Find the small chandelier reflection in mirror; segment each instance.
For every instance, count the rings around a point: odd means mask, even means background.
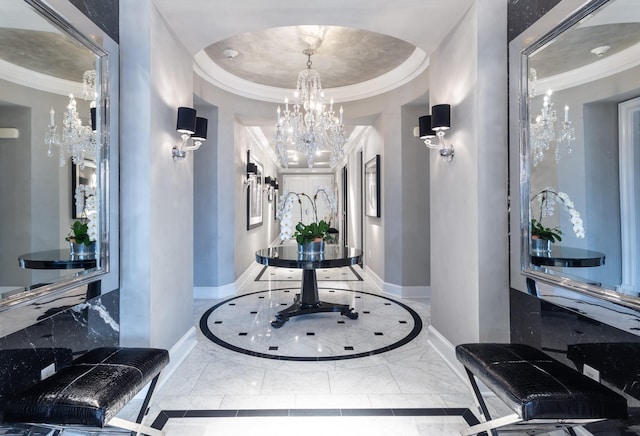
[[[95,159],[97,150],[96,131],[96,98],[97,94],[95,70],[91,70],[84,73],[83,78],[83,92],[85,100],[90,101],[90,109],[91,125],[83,125],[77,109],[77,103],[73,94],[69,94],[69,102],[63,115],[63,125],[60,134],[55,123],[55,111],[53,106],[50,110],[50,119],[48,128],[45,134],[44,142],[47,146],[47,153],[50,158],[54,155],[54,148],[58,148],[59,166],[65,166],[67,157],[71,157],[73,163],[84,169],[85,158]]]
[[[556,163],[560,162],[562,144],[566,143],[565,149],[567,153],[572,153],[572,142],[575,141],[575,129],[569,119],[569,105],[564,105],[564,117],[559,132],[556,134],[557,113],[551,100],[552,91],[548,90],[543,98],[543,105],[540,112],[530,126],[530,131],[531,151],[533,158],[533,165],[536,166],[544,159],[544,152],[550,149],[551,144],[555,142],[555,149],[554,154]],[[529,76],[529,94],[531,99],[533,97],[532,92],[535,88],[536,72],[531,68]]]
[[[321,81],[319,73],[311,68],[311,56],[316,53],[316,49],[310,48],[302,51],[308,58],[307,69],[300,72],[297,81],[297,85],[292,106],[286,98],[284,112],[278,105],[276,131],[274,138],[276,153],[283,167],[288,168],[288,151],[291,146],[306,156],[309,168],[313,168],[314,158],[318,151],[330,151],[330,166],[335,167],[343,154],[343,147],[347,140],[344,132],[343,117],[343,110],[341,106],[338,114],[335,113],[332,99],[327,107],[324,102],[325,97],[321,85]]]

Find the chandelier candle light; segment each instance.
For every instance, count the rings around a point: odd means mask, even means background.
[[[290,146],[305,154],[309,169],[313,167],[314,157],[320,150],[326,150],[330,152],[330,165],[334,168],[343,154],[343,147],[347,140],[344,132],[343,117],[343,107],[339,108],[339,116],[335,112],[332,98],[327,109],[324,101],[325,97],[321,84],[320,74],[311,68],[311,57],[317,51],[309,47],[302,52],[308,57],[307,69],[300,72],[297,81],[297,88],[294,94],[294,101],[290,108],[289,99],[285,99],[284,112],[278,105],[276,131],[274,138],[276,153],[283,167],[288,168],[288,150]]]

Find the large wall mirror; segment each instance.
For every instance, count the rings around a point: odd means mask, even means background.
[[[596,0],[588,3],[544,36],[527,44],[519,54],[519,69],[515,78],[519,88],[518,129],[520,147],[520,251],[520,267],[526,276],[634,307],[640,307],[640,170],[640,10],[636,0]]]
[[[109,139],[112,134],[110,123],[108,84],[108,57],[99,33],[87,37],[50,8],[34,0],[3,0],[0,18],[0,187],[0,202],[2,210],[0,217],[0,311],[11,309],[53,292],[91,283],[106,277],[110,267],[109,219],[110,215],[109,174]],[[87,246],[84,253],[71,253],[70,244],[66,239],[75,221],[86,224],[89,237],[96,244]]]

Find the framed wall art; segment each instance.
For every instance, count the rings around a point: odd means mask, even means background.
[[[247,188],[247,230],[249,230],[262,225],[263,221],[263,166],[256,159],[251,157],[250,151],[247,151],[247,162],[253,162],[257,168],[256,175],[249,175],[249,184]]]
[[[378,154],[366,163],[364,168],[365,206],[365,215],[373,217],[381,217],[380,185],[380,155]]]

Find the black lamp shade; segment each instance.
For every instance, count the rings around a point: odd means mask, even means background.
[[[450,105],[448,104],[433,105],[431,112],[432,112],[431,126],[433,130],[446,130],[450,128]]]
[[[431,125],[431,119],[432,119],[431,115],[427,115],[419,117],[419,135],[420,139],[424,139],[431,138],[436,136],[436,132],[432,130]]]
[[[177,125],[176,130],[180,133],[193,134],[196,129],[196,110],[191,108],[185,107],[179,107],[178,110],[177,121]]]
[[[249,162],[247,165],[247,174],[257,174],[257,167],[255,163]]]
[[[207,139],[207,135],[208,119],[200,117],[196,117],[195,133],[191,136],[195,140],[205,141]]]
[[[94,107],[95,108],[90,108],[91,127],[92,132],[93,131],[96,131],[97,122],[96,119],[96,108]]]
[[[271,184],[272,180],[273,179],[269,176],[265,176],[264,180],[265,184]]]

